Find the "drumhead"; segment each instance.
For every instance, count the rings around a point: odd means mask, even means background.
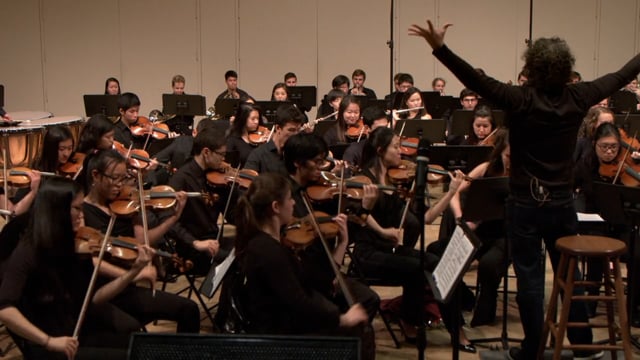
[[[37,132],[42,132],[44,131],[44,127],[40,126],[13,126],[9,127],[0,127],[0,134],[3,136],[10,136],[13,134],[17,134]]]
[[[84,122],[83,118],[78,116],[56,116],[52,117],[39,119],[34,119],[29,121],[25,121],[20,124],[20,126],[44,126],[46,127],[58,125],[70,125],[68,126],[76,125]]]
[[[19,111],[17,112],[8,112],[8,114],[12,120],[19,121],[42,119],[48,118],[53,116],[53,114],[49,112],[41,111]]]

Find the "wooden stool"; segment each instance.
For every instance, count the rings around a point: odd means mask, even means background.
[[[547,313],[540,345],[539,354],[543,353],[550,332],[555,342],[553,359],[559,359],[562,349],[597,351],[602,350],[611,351],[612,359],[616,359],[616,350],[624,350],[625,359],[631,359],[630,337],[625,300],[621,276],[619,256],[626,251],[626,246],[622,241],[602,236],[565,236],[557,240],[556,248],[562,253],[554,281],[553,288]],[[607,324],[599,324],[568,322],[569,312],[572,300],[595,300],[602,301],[606,304]],[[596,344],[580,344],[562,345],[568,327],[609,327],[609,343],[600,345]],[[598,258],[605,261],[604,272],[604,278],[602,282],[573,280],[579,257]],[[572,295],[575,286],[600,286],[604,285],[605,291],[604,295]],[[563,294],[562,309],[558,324],[554,322],[559,294]],[[617,303],[620,324],[618,328],[614,318],[614,303]],[[619,330],[622,340],[622,345],[616,345],[616,335]],[[610,261],[613,265],[613,270],[608,266]]]

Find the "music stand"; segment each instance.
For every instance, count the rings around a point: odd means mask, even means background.
[[[275,123],[276,118],[277,110],[280,106],[292,103],[288,101],[284,102],[280,101],[256,101],[256,105],[259,106],[262,113],[262,116],[266,118],[269,123]]]
[[[313,133],[321,137],[330,129],[336,124],[337,120],[322,120],[324,121],[320,121],[314,126],[314,130]]]
[[[490,155],[493,150],[493,146],[463,145],[449,145],[445,146],[430,146],[430,163],[442,165],[446,170],[454,170],[459,169],[466,173],[467,173],[481,163],[487,161]]]
[[[505,207],[509,192],[509,184],[508,177],[488,177],[474,179],[471,183],[467,192],[463,208],[463,221],[480,221],[505,220]],[[472,343],[500,342],[504,350],[508,349],[508,342],[520,342],[522,339],[509,338],[507,326],[508,285],[509,283],[507,274],[509,263],[507,255],[504,265],[503,292],[502,303],[502,329],[500,337],[489,338],[471,339]],[[509,253],[509,240],[505,241],[505,255]]]
[[[147,150],[150,156],[153,156],[164,149],[170,145],[174,142],[176,138],[166,138],[162,139],[156,139],[149,144]]]
[[[218,98],[215,102],[214,108],[217,115],[220,115],[221,118],[228,118],[233,115],[234,115],[239,105],[240,101],[239,99],[228,99]]]
[[[163,110],[163,114],[174,114],[178,116],[189,116],[206,115],[206,100],[204,96],[200,95],[188,95],[162,94]]]
[[[451,132],[450,136],[460,136],[464,137],[469,136],[472,129],[472,125],[474,118],[474,111],[468,110],[455,110],[452,115],[452,121]],[[496,124],[496,127],[500,127],[504,125],[504,121],[505,115],[503,111],[499,110],[492,110],[492,116]]]
[[[365,109],[369,107],[376,107],[376,106],[381,109],[385,110],[387,106],[387,102],[383,99],[382,100],[378,99],[374,100],[365,96],[358,96],[358,98],[357,98],[360,102],[361,110],[361,114],[364,109]]]
[[[417,119],[415,120],[397,120],[394,130],[395,134],[400,134],[400,132],[403,128],[402,136],[418,138],[427,138],[432,144],[445,142],[445,136],[446,124],[443,119],[433,119],[425,120]]]
[[[292,87],[287,87],[289,100],[295,103],[302,109],[309,109],[317,105],[316,104],[317,90],[315,86],[296,86]]]
[[[638,101],[635,94],[628,91],[619,90],[610,97],[609,107],[616,113],[626,113],[630,112],[632,113],[637,112],[637,107]]]
[[[629,319],[628,323],[631,327],[633,314],[638,312],[633,309],[639,307],[638,289],[632,285],[640,281],[638,262],[640,261],[640,247],[637,243],[640,239],[639,233],[640,225],[640,188],[599,182],[593,182],[593,199],[595,205],[603,219],[610,223],[615,224],[625,223],[624,219],[632,224],[632,230],[629,245],[628,276],[629,291],[627,299],[627,315]],[[632,336],[631,341],[635,347],[640,349],[640,343],[637,338]]]
[[[632,114],[628,113],[626,114],[618,114],[614,115],[614,123],[625,130],[631,137],[633,134],[640,133],[640,114]]]
[[[4,107],[4,85],[1,85],[0,83],[0,108]]]
[[[342,160],[343,158],[344,153],[349,146],[351,144],[337,144],[329,146],[329,151],[333,154],[333,158],[337,160]],[[365,139],[361,139],[361,141],[365,141]]]
[[[89,95],[85,94],[83,97],[84,101],[85,109],[86,116],[92,116],[96,114],[102,114],[106,116],[119,116],[118,101],[119,95]]]

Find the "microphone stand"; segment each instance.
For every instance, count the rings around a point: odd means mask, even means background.
[[[414,199],[416,204],[417,214],[419,225],[421,230],[420,243],[420,268],[425,269],[425,225],[424,216],[427,210],[427,206],[425,202],[425,195],[427,188],[427,176],[429,157],[428,159],[429,145],[428,139],[421,137],[418,145],[416,174]],[[427,339],[426,337],[424,305],[421,301],[418,309],[419,321],[417,339],[418,359],[423,360],[425,355],[426,343]],[[424,300],[426,284],[426,278],[422,275],[421,282],[422,294],[420,298]],[[426,198],[428,200],[428,195]]]

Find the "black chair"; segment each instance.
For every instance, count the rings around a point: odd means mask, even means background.
[[[241,360],[245,359],[280,360],[286,359],[325,360],[356,360],[360,358],[360,342],[359,338],[333,337],[281,336],[253,335],[237,335],[159,334],[140,333],[132,335],[127,359],[134,360],[173,360],[180,359],[184,360],[197,359],[234,359]]]

